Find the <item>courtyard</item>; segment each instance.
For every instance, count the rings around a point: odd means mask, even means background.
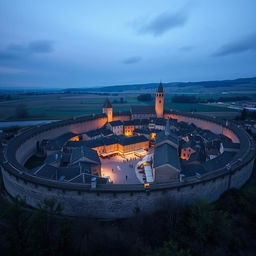
[[[101,163],[102,165],[101,170],[102,176],[107,177],[109,177],[111,182],[113,182],[113,184],[141,184],[140,180],[137,177],[135,171],[136,164],[142,159],[138,157],[137,157],[132,154],[131,155],[125,158],[118,155],[107,158],[101,159]]]

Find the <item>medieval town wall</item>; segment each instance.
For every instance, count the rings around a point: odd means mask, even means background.
[[[200,177],[189,177],[182,182],[176,180],[172,182],[153,184],[146,189],[142,184],[134,185],[123,185],[113,184],[99,185],[93,190],[90,185],[60,182],[51,180],[43,179],[30,175],[22,165],[25,161],[35,150],[35,145],[38,140],[49,138],[53,138],[69,131],[78,133],[97,128],[103,125],[106,121],[106,117],[99,116],[95,116],[84,121],[72,120],[58,124],[53,124],[47,125],[33,129],[27,134],[25,133],[18,136],[11,141],[4,155],[5,160],[2,166],[3,181],[6,189],[9,194],[14,197],[18,196],[26,200],[27,204],[36,207],[46,198],[54,198],[64,206],[63,214],[74,216],[90,216],[103,219],[128,217],[140,212],[150,213],[162,207],[167,203],[176,204],[186,204],[198,199],[205,199],[211,202],[218,199],[221,194],[231,188],[240,188],[250,177],[252,172],[255,155],[255,149],[253,141],[247,133],[242,129],[238,128],[231,124],[222,124],[216,120],[186,113],[182,114],[172,113],[171,117],[176,118],[180,121],[191,122],[205,129],[213,130],[217,133],[228,134],[234,142],[240,142],[241,146],[240,150],[230,164],[229,169],[225,166]]]

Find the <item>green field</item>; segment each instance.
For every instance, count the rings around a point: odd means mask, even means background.
[[[106,96],[102,95],[84,94],[50,94],[48,95],[39,95],[27,96],[23,95],[18,97],[14,100],[0,102],[0,120],[27,120],[50,119],[62,119],[89,114],[102,112],[102,106]],[[165,95],[165,108],[169,109],[185,111],[210,112],[226,112],[235,111],[223,106],[204,104],[180,103],[172,103],[171,101],[172,95]],[[113,105],[114,111],[125,111],[130,109],[130,105],[154,105],[154,99],[150,102],[142,102],[137,100],[138,93],[126,93],[124,94],[120,93],[116,96],[108,96]],[[22,116],[18,116],[17,112],[21,106],[21,104],[26,111],[26,115]],[[124,99],[124,103],[119,103],[121,97]],[[217,94],[215,95],[211,95],[211,97],[217,97],[221,96]],[[209,97],[209,95],[203,95],[199,97]],[[117,100],[117,103],[113,102]]]

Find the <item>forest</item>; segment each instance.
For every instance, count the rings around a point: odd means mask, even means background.
[[[17,198],[11,204],[6,200],[7,196],[2,183],[1,188],[0,239],[0,255],[34,255],[38,256],[65,255],[101,255],[105,256],[126,255],[172,256],[233,255],[255,255],[256,247],[255,241],[256,195],[256,165],[254,165],[254,172],[249,182],[241,190],[233,189],[223,194],[217,202],[211,203],[204,201],[195,201],[192,205],[184,207],[178,207],[170,201],[161,202],[163,208],[154,214],[146,215],[138,211],[133,218],[119,220],[103,221],[84,217],[74,218],[61,216],[62,206],[53,199],[48,199],[43,202],[38,210],[32,209],[25,205],[25,202]]]

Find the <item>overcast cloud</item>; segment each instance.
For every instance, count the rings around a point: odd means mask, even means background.
[[[256,33],[255,29],[256,19],[256,0],[246,0],[227,1],[219,0],[163,0],[159,1],[151,0],[131,1],[101,0],[54,1],[48,0],[41,1],[19,0],[0,0],[0,87],[21,87],[32,86],[58,88],[85,87],[108,85],[144,83],[158,82],[161,78],[164,82],[213,80],[230,79],[256,76]]]

